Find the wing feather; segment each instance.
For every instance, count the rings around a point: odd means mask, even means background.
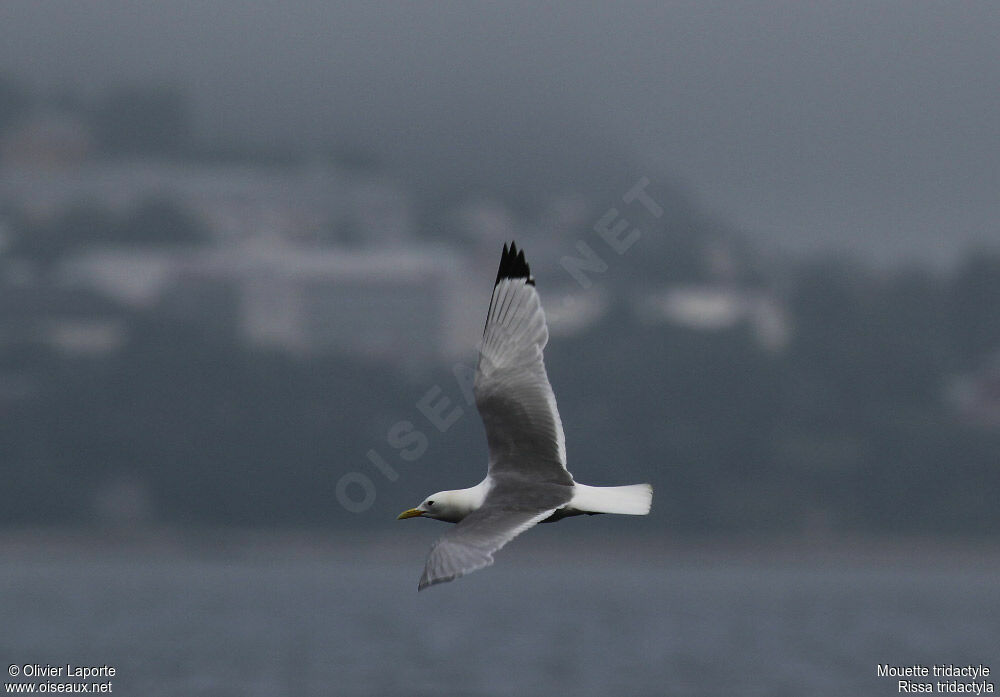
[[[446,582],[491,565],[494,561],[493,554],[518,535],[552,514],[555,509],[537,510],[513,510],[485,505],[466,517],[433,545],[418,585],[418,591],[431,585]]]
[[[548,339],[548,331],[541,303],[523,253],[513,243],[509,249],[505,246],[488,313],[474,384],[476,403],[485,426],[490,455],[489,475],[513,473],[526,478],[571,485],[572,478],[566,468],[565,438],[554,395],[544,366],[543,351]]]

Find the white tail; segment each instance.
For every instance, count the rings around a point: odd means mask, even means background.
[[[646,483],[633,485],[606,487],[589,486],[576,483],[573,498],[568,507],[585,513],[608,513],[632,515],[647,515],[651,507],[652,495],[652,486]]]

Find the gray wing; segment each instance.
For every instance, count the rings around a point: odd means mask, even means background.
[[[549,339],[545,316],[523,253],[512,243],[509,250],[505,244],[489,310],[474,385],[476,403],[485,426],[489,449],[489,476],[508,473],[538,481],[572,485],[573,480],[566,468],[565,438],[555,399],[543,362],[543,349]]]
[[[493,564],[493,554],[515,537],[548,517],[558,508],[568,502],[573,494],[570,487],[553,484],[525,485],[519,481],[511,482],[501,479],[488,494],[482,507],[467,516],[433,545],[417,590],[422,590],[428,586],[449,581]]]

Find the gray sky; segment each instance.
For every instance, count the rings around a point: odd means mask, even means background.
[[[314,145],[338,141],[369,148],[410,176],[449,184],[468,180],[513,181],[557,191],[601,181],[603,173],[667,176],[686,182],[708,209],[741,228],[801,249],[830,246],[888,258],[947,258],[971,240],[1000,242],[1000,5],[952,0],[761,2],[658,2],[466,3],[192,2],[148,0],[6,0],[0,7],[0,70],[31,79],[46,89],[97,90],[108,84],[153,79],[180,84],[194,96],[199,128],[205,135],[236,134]]]

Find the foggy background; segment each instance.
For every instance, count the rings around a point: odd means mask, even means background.
[[[525,250],[550,322],[546,361],[565,425],[570,471],[587,484],[654,483],[654,509],[648,518],[571,520],[533,532],[499,555],[493,580],[462,579],[466,595],[507,588],[539,566],[529,606],[545,607],[566,583],[543,553],[568,538],[606,550],[630,544],[633,596],[665,624],[638,627],[593,615],[580,636],[645,635],[646,661],[666,672],[624,682],[638,695],[686,674],[680,694],[703,694],[703,668],[743,646],[737,631],[667,646],[663,636],[702,631],[705,612],[744,587],[730,613],[757,630],[785,594],[802,604],[724,684],[767,662],[761,694],[847,686],[875,694],[869,663],[988,660],[985,625],[999,602],[983,579],[996,570],[1000,466],[1000,13],[990,3],[897,2],[552,4],[92,2],[4,2],[0,9],[0,540],[9,560],[3,595],[12,662],[82,661],[79,644],[55,642],[53,626],[75,635],[117,611],[139,619],[91,636],[97,663],[123,663],[124,685],[213,694],[312,694],[361,662],[344,694],[391,688],[433,689],[427,666],[459,647],[455,639],[413,650],[375,633],[360,643],[382,649],[348,655],[338,632],[419,625],[428,617],[411,597],[426,548],[444,526],[396,523],[395,516],[433,491],[478,483],[487,459],[481,423],[455,375],[473,367],[501,247],[513,238]],[[862,618],[885,606],[898,613],[830,631],[815,641],[851,644],[838,669],[797,671],[787,648],[814,630],[815,594],[833,603],[820,612]],[[233,687],[250,669],[149,633],[160,620],[273,661],[254,664],[254,686]],[[525,673],[587,694],[608,684],[568,648]],[[532,689],[502,683],[482,655],[451,674],[468,695]],[[86,608],[37,622],[80,572]],[[340,614],[345,606],[390,607],[397,592],[409,594],[397,620]],[[567,597],[605,605],[577,561]],[[635,242],[616,252],[596,230],[621,223]],[[774,559],[801,567],[775,580],[751,565]],[[963,572],[961,578],[909,574],[914,564]],[[443,430],[427,416],[428,403],[458,416]],[[622,560],[595,550],[601,583]],[[458,618],[443,594],[430,611],[442,623]],[[194,584],[187,611],[156,618]],[[933,594],[947,588],[968,600],[955,608]],[[280,628],[274,646],[254,644],[273,623]],[[423,435],[422,447],[400,441],[400,428]],[[946,632],[958,616],[971,628],[959,637]],[[518,611],[503,594],[495,619]],[[408,669],[381,671],[386,654]],[[151,666],[165,651],[176,664]],[[476,628],[450,625],[455,638]]]

